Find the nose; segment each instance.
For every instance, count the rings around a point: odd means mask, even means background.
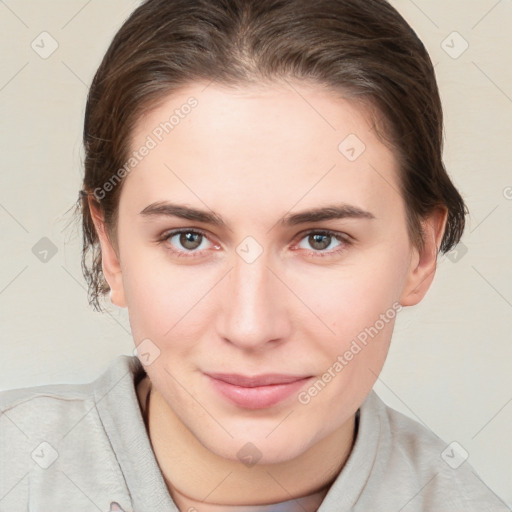
[[[255,262],[249,263],[236,255],[233,268],[226,277],[223,290],[222,304],[218,318],[218,327],[221,338],[234,345],[245,350],[259,350],[271,343],[275,344],[289,338],[292,328],[288,308],[291,294],[281,280],[276,276],[277,272],[269,267],[269,263],[264,251]]]

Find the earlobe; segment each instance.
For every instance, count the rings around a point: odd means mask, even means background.
[[[423,239],[423,244],[421,248],[413,248],[410,267],[400,302],[404,306],[410,306],[415,305],[421,301],[430,287],[434,277],[437,265],[437,257],[439,249],[445,230],[447,218],[447,209],[444,207],[439,207],[430,214],[427,218],[422,221]]]
[[[101,246],[102,266],[103,274],[110,288],[109,294],[111,302],[117,306],[122,308],[126,307],[126,303],[119,254],[108,235],[101,210],[95,200],[90,197],[88,198],[91,215]]]

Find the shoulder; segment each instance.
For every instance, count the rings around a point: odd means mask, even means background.
[[[120,370],[130,371],[132,357],[121,355],[111,361],[103,374],[91,382],[76,384],[47,384],[22,388],[11,389],[0,391],[0,410],[2,414],[14,414],[25,413],[39,418],[50,417],[54,414],[64,414],[85,408],[93,402],[98,390],[102,388],[113,373],[118,374]]]
[[[110,362],[105,371],[93,381],[85,383],[73,384],[49,384],[29,387],[9,389],[0,391],[0,413],[4,413],[24,411],[29,412],[33,415],[40,413],[44,416],[49,416],[58,411],[65,413],[74,409],[82,409],[88,405],[113,379],[122,374],[133,377],[138,368],[138,364],[134,361],[135,357],[120,355]]]
[[[0,391],[0,410],[3,414],[11,412],[16,414],[19,411],[30,411],[34,414],[39,413],[46,415],[50,414],[56,409],[67,409],[75,407],[82,407],[84,402],[92,399],[92,383],[82,384],[53,384],[11,389]]]
[[[382,492],[397,494],[403,493],[402,500],[410,499],[407,510],[461,510],[470,511],[483,510],[510,511],[483,481],[468,460],[469,455],[462,445],[456,441],[445,442],[440,438],[427,426],[387,406],[373,390],[365,403],[367,414],[374,414],[380,429],[379,442],[380,459],[386,467],[382,474]],[[415,501],[418,506],[414,507]]]
[[[97,493],[97,482],[101,480],[115,495],[123,497],[126,493],[124,481],[110,439],[111,433],[106,429],[99,412],[102,402],[109,399],[117,383],[124,382],[122,394],[133,385],[133,380],[140,368],[138,361],[133,357],[121,355],[109,363],[107,369],[94,381],[81,384],[53,384],[0,391],[0,472],[6,476],[0,479],[0,496],[6,496],[7,503],[18,504],[26,502],[27,496],[37,496],[39,500],[51,499],[44,489],[53,488],[73,489],[75,484],[83,489],[89,489],[90,495]],[[136,407],[136,400],[117,396],[108,407]],[[84,495],[80,493],[76,500],[83,499]]]
[[[67,436],[71,430],[80,429],[85,425],[91,428],[95,425],[100,424],[97,406],[108,395],[113,395],[114,391],[119,392],[121,381],[126,387],[122,389],[134,388],[134,381],[141,377],[141,365],[136,357],[120,355],[109,363],[105,371],[92,382],[76,384],[52,384],[6,390],[0,392],[0,412],[3,444],[9,443],[9,434],[15,438],[21,435],[26,438]],[[94,430],[87,432],[90,436]]]

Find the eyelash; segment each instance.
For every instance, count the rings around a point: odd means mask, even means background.
[[[341,242],[341,245],[336,249],[329,251],[307,251],[314,257],[328,257],[340,254],[346,251],[347,247],[352,244],[352,240],[350,236],[342,233],[326,229],[312,229],[298,235],[299,237],[298,242],[312,234],[316,234],[330,236]],[[198,234],[209,240],[208,235],[203,231],[199,229],[193,229],[181,228],[164,233],[158,240],[159,243],[165,243],[171,238],[179,234],[186,233],[191,233]],[[171,252],[175,256],[192,258],[201,256],[201,251],[182,251],[171,249],[168,244],[164,247]]]

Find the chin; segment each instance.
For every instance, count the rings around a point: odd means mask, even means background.
[[[229,440],[228,442],[222,443],[217,439],[210,440],[202,443],[208,450],[217,455],[230,461],[236,462],[240,462],[248,467],[252,467],[256,464],[261,465],[271,465],[275,464],[286,463],[302,455],[310,446],[307,441],[300,438],[292,433],[283,430],[279,435],[273,434],[267,438],[263,435],[257,436],[241,435]]]

